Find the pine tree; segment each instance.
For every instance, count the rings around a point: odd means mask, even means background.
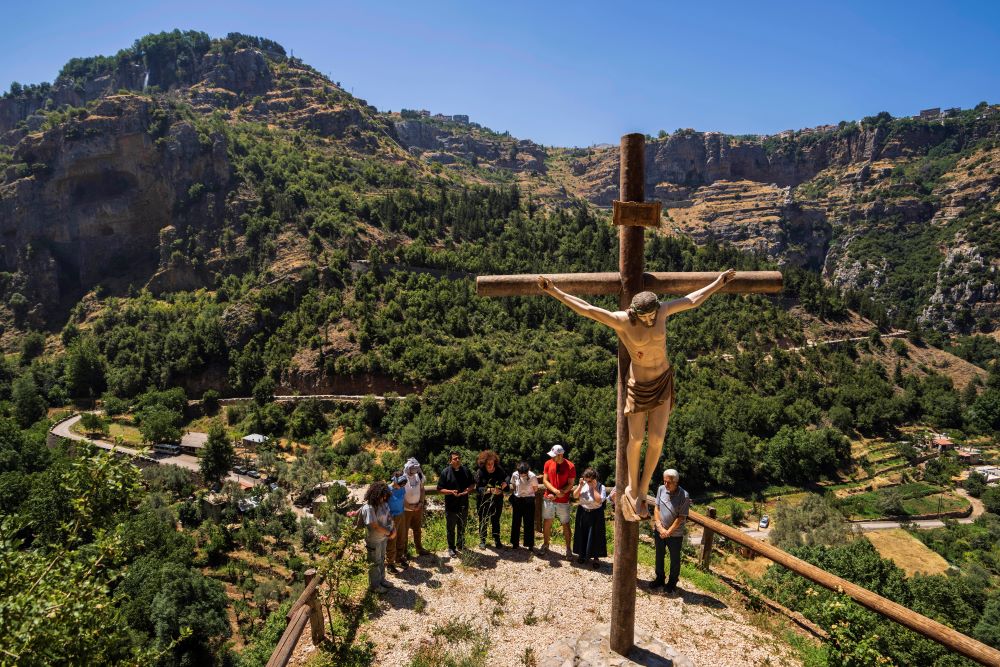
[[[218,482],[226,475],[233,465],[235,454],[233,446],[228,438],[224,427],[219,422],[215,422],[210,428],[207,442],[201,453],[200,471],[206,483],[211,484]]]

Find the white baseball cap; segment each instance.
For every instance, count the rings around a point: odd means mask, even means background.
[[[555,457],[559,455],[566,453],[564,449],[561,445],[554,445],[548,453],[548,457]]]

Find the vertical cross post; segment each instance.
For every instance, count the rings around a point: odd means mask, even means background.
[[[634,645],[635,606],[637,569],[638,523],[625,520],[622,511],[622,500],[628,480],[628,466],[626,454],[629,435],[627,419],[624,414],[627,382],[631,360],[625,346],[619,341],[618,350],[616,477],[616,504],[615,514],[610,647],[619,655],[627,655]],[[620,250],[619,265],[622,287],[619,298],[621,310],[627,309],[634,295],[643,290],[644,252],[644,231],[642,227],[622,225],[619,229]],[[644,202],[644,135],[636,133],[622,136],[620,152],[620,200],[628,202]]]

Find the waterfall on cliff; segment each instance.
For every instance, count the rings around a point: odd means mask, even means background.
[[[149,73],[148,69],[145,73],[144,78],[143,87],[143,91],[147,90],[149,77]]]

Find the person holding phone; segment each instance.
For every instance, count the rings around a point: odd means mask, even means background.
[[[607,556],[607,547],[604,514],[604,502],[607,497],[606,488],[600,482],[594,468],[587,468],[583,473],[579,484],[574,488],[573,496],[579,504],[576,516],[573,549],[579,563],[583,563],[590,558],[595,569],[600,566],[600,558]]]
[[[386,550],[386,567],[390,572],[398,573],[397,561],[404,568],[408,567],[407,554],[401,543],[408,531],[404,503],[406,479],[400,471],[393,474],[387,483],[390,493],[388,504],[391,516],[396,532],[396,538],[389,541]]]

